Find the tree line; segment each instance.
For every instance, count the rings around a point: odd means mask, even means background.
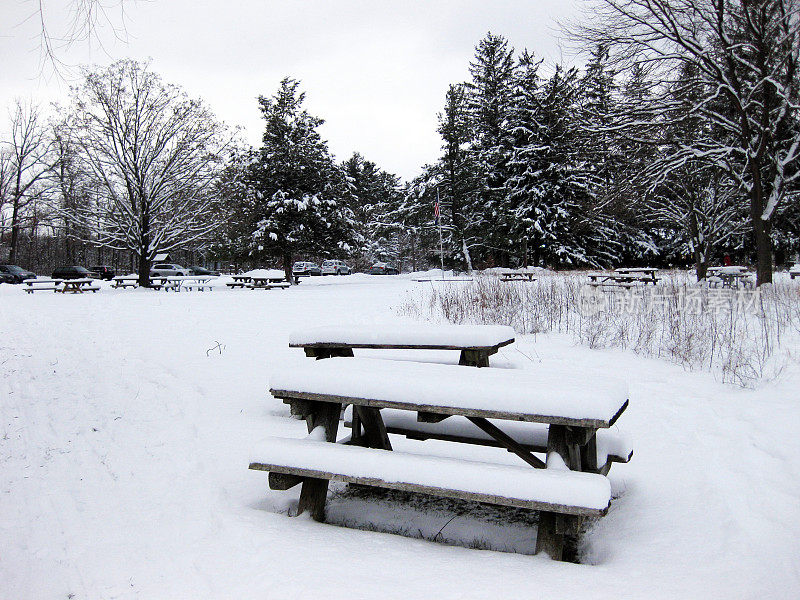
[[[440,263],[462,270],[492,266],[602,267],[639,264],[694,265],[701,279],[708,265],[727,256],[757,264],[759,284],[771,281],[774,255],[783,261],[800,249],[798,77],[798,5],[796,0],[735,1],[695,0],[597,0],[591,25],[573,29],[573,36],[588,49],[584,68],[545,63],[527,50],[516,52],[504,37],[490,33],[478,43],[469,66],[470,80],[449,85],[438,120],[442,154],[407,183],[358,154],[337,162],[318,130],[324,121],[305,109],[301,83],[287,76],[274,94],[257,99],[265,123],[260,147],[250,148],[217,120],[205,104],[164,81],[145,64],[124,60],[105,68],[84,70],[67,103],[46,120],[37,108],[18,102],[11,116],[11,134],[0,149],[0,238],[12,263],[31,242],[61,248],[60,254],[71,259],[75,247],[119,254],[135,266],[144,284],[156,253],[177,250],[240,266],[280,263],[287,271],[300,258],[345,258],[360,266],[384,259],[415,270]]]

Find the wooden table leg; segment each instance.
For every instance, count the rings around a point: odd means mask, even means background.
[[[580,526],[580,517],[543,511],[540,514],[537,536],[536,553],[545,552],[554,560],[562,560],[565,536],[576,534]],[[566,466],[572,469],[580,469],[580,452],[578,448],[569,448],[578,444],[570,443],[567,426],[559,425],[549,425],[547,454],[549,458],[552,453],[558,454]]]
[[[481,367],[489,367],[489,352],[485,350],[477,350],[465,349],[461,351],[459,365]]]
[[[298,507],[298,515],[308,511],[315,521],[324,521],[325,511],[325,504],[329,480],[321,479],[305,478],[302,485]],[[324,428],[326,442],[336,443],[341,405],[337,403],[315,402],[307,419],[309,433],[320,426]]]

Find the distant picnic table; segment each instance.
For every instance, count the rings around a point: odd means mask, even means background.
[[[500,280],[504,282],[519,281],[526,281],[531,282],[536,281],[536,272],[523,270],[505,271],[501,273]]]
[[[707,282],[713,287],[718,287],[734,289],[738,289],[741,287],[752,287],[754,284],[754,277],[752,273],[748,271],[747,267],[738,265],[732,265],[728,266],[709,267],[707,270]]]
[[[489,356],[498,352],[499,348],[514,343],[515,333],[511,327],[501,326],[476,326],[470,327],[448,326],[389,326],[373,325],[371,326],[345,327],[329,326],[313,327],[293,332],[290,337],[289,347],[303,347],[308,357],[325,358],[336,356],[353,357],[353,349],[396,349],[433,350],[457,350],[461,352],[459,364],[472,366],[489,367]]]
[[[611,272],[593,273],[587,274],[590,281],[589,285],[595,287],[619,287],[628,288],[632,287],[636,284],[651,284],[656,285],[660,279],[655,276],[659,269],[648,267],[635,267],[631,268],[619,268]]]
[[[101,288],[97,284],[96,280],[88,278],[81,278],[77,279],[71,279],[63,280],[61,289],[59,291],[63,293],[73,293],[71,294],[84,293],[89,291],[96,292]]]
[[[130,287],[134,288],[138,287],[139,283],[138,284],[139,279],[138,275],[128,275],[126,276],[115,276],[112,280],[112,287],[117,288],[123,288]]]
[[[63,280],[59,279],[39,278],[27,279],[22,283],[27,287],[23,288],[25,292],[31,294],[38,291],[48,291],[59,292]]]

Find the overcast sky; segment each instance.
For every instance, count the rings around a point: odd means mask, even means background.
[[[59,55],[68,63],[107,63],[120,58],[152,59],[152,68],[169,82],[183,86],[191,95],[204,98],[224,122],[243,127],[246,140],[258,146],[262,127],[256,99],[259,94],[271,95],[286,74],[301,80],[307,99],[307,110],[327,121],[321,130],[335,156],[343,160],[357,150],[384,169],[407,178],[417,175],[422,165],[438,157],[441,142],[436,132],[436,115],[441,109],[448,84],[465,80],[475,44],[489,31],[504,35],[517,50],[526,47],[549,62],[573,60],[561,54],[558,22],[576,15],[580,0],[469,0],[457,1],[309,0],[305,1],[177,0],[125,0],[125,41],[115,39],[108,26],[100,30],[102,45],[96,40],[80,42]],[[6,130],[7,108],[16,96],[45,102],[65,97],[69,83],[40,74],[38,17],[25,21],[38,5],[38,0],[0,0],[0,106],[4,107],[0,129]],[[56,6],[68,4],[67,0],[45,0],[46,22],[55,36],[66,33],[65,14]],[[110,8],[108,14],[112,23],[122,24],[119,9]]]

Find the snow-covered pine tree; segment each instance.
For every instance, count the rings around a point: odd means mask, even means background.
[[[471,272],[473,266],[470,248],[478,243],[480,212],[474,209],[479,183],[475,154],[468,150],[472,137],[465,85],[450,85],[447,93],[443,112],[439,114],[439,124],[438,131],[443,140],[442,148],[443,153],[435,167],[428,170],[426,180],[435,186],[440,204],[440,216],[447,255],[454,265]],[[432,204],[437,198],[431,197]]]
[[[288,77],[283,79],[276,94],[270,97],[259,96],[259,103],[266,125],[257,159],[250,167],[250,184],[253,190],[253,212],[255,227],[251,234],[251,247],[254,252],[270,254],[280,258],[289,277],[294,259],[302,254],[313,255],[333,253],[340,250],[347,252],[359,242],[355,218],[351,209],[352,202],[350,188],[342,171],[335,163],[317,130],[324,121],[303,109],[305,94],[299,90],[299,82]]]
[[[513,50],[504,37],[489,33],[476,46],[475,55],[470,65],[471,80],[465,85],[472,135],[471,152],[477,180],[476,194],[472,198],[472,210],[476,227],[481,231],[495,262],[508,262],[509,215],[504,212],[506,180],[508,176],[507,163],[510,155],[508,117],[512,101],[516,66]]]
[[[396,249],[391,249],[397,245],[398,225],[391,219],[390,214],[398,204],[401,193],[401,184],[397,176],[379,169],[375,163],[364,159],[359,153],[354,153],[352,157],[343,163],[342,167],[352,195],[352,208],[360,235],[364,241],[353,255],[359,267],[365,267],[377,260],[386,260]],[[397,261],[400,256],[391,256],[391,260]]]

